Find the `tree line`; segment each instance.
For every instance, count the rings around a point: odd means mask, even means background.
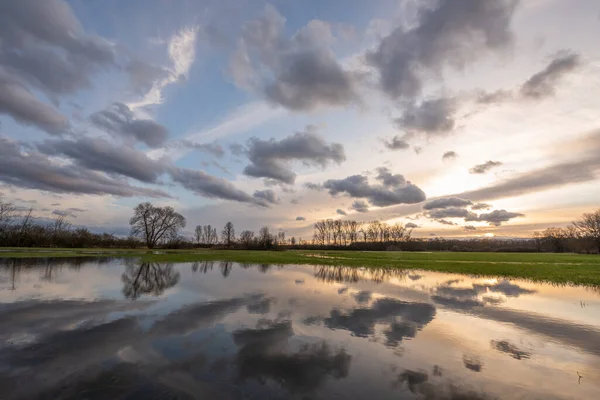
[[[566,227],[557,227],[534,233],[533,237],[528,239],[474,238],[463,239],[425,238],[412,238],[413,228],[400,223],[391,225],[381,221],[373,221],[365,223],[352,220],[328,219],[315,222],[311,241],[294,237],[286,238],[285,232],[280,231],[275,234],[265,225],[257,232],[245,229],[237,234],[233,223],[228,221],[220,231],[212,225],[199,225],[194,228],[192,238],[185,237],[181,232],[186,226],[186,218],[169,206],[161,207],[145,202],[136,206],[129,222],[131,230],[129,237],[120,237],[109,233],[96,234],[83,227],[74,228],[65,216],[60,215],[51,220],[42,220],[35,217],[32,210],[20,211],[11,203],[0,198],[0,246],[11,247],[110,247],[186,248],[213,247],[251,249],[274,249],[278,248],[303,249],[397,250],[410,251],[503,251],[600,253],[600,209],[586,214]]]

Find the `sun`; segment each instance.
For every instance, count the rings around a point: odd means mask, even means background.
[[[488,237],[490,238],[495,236],[495,234],[493,233],[486,233],[482,236]]]

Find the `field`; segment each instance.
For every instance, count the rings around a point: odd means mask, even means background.
[[[397,268],[402,269],[415,269],[468,274],[473,275],[514,278],[563,284],[575,284],[600,286],[600,255],[588,255],[539,253],[465,253],[443,252],[424,253],[410,252],[368,252],[346,251],[256,251],[234,250],[162,250],[150,251],[143,249],[5,249],[0,250],[0,257],[5,258],[9,257],[20,258],[43,257],[104,256],[139,257],[142,261],[153,262],[233,261],[241,263],[262,264],[299,264]]]

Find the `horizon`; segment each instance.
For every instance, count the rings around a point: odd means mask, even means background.
[[[0,5],[0,197],[22,210],[33,208],[40,221],[64,215],[75,226],[84,226],[95,232],[128,232],[135,205],[148,201],[158,206],[171,206],[187,219],[186,233],[198,225],[222,226],[230,220],[238,231],[265,226],[293,237],[311,238],[314,222],[328,218],[414,224],[413,237],[418,237],[523,239],[549,227],[566,225],[600,206],[600,126],[594,101],[600,91],[600,48],[594,43],[600,28],[600,5],[591,0],[570,4],[555,0],[412,1],[408,0],[305,2],[273,1],[127,2],[43,1],[24,0]]]

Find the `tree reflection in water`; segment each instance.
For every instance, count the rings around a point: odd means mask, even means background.
[[[125,272],[122,275],[122,280],[124,284],[122,292],[126,298],[136,299],[143,295],[148,294],[156,296],[163,294],[165,290],[174,286],[179,282],[180,274],[173,268],[173,264],[162,264],[149,262],[136,265],[127,264]]]
[[[333,266],[316,266],[314,274],[317,279],[328,283],[332,283],[336,282],[341,283],[356,283],[362,281],[370,281],[376,283],[382,283],[387,282],[394,278],[401,280],[405,280],[408,274],[406,271],[393,268],[378,268],[374,267],[366,268],[353,267]]]

